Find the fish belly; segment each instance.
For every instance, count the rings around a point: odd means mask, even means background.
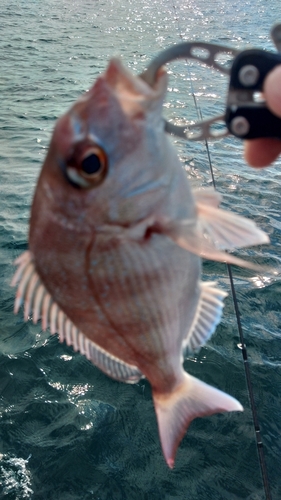
[[[147,238],[137,240],[113,237],[102,233],[97,234],[93,239],[89,239],[87,234],[73,238],[72,232],[64,232],[64,237],[52,228],[52,244],[50,248],[42,245],[42,239],[37,241],[34,236],[30,241],[30,248],[34,255],[36,268],[53,300],[80,331],[92,341],[110,354],[130,364],[138,367],[154,386],[174,384],[181,370],[182,344],[193,321],[196,312],[200,294],[201,261],[199,257],[181,248],[165,235],[153,233]],[[50,235],[44,235],[43,241],[49,241]]]
[[[105,346],[102,339],[95,336],[93,325],[88,326],[93,341],[106,348],[112,353],[125,361],[136,365],[151,382],[159,385],[159,380],[174,378],[181,368],[182,343],[194,318],[200,294],[199,281],[201,270],[201,263],[199,258],[175,245],[170,239],[155,233],[146,240],[140,241],[122,241],[113,246],[104,236],[98,238],[92,250],[89,263],[90,293],[99,305],[115,333],[114,338]]]

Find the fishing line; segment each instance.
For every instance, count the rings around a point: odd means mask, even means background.
[[[203,118],[200,106],[198,105],[193,85],[190,69],[190,67],[187,60],[186,59],[187,64],[187,68],[191,86],[191,92],[195,106],[195,107],[197,114],[198,120],[202,122]],[[213,171],[210,153],[209,147],[207,139],[204,139],[205,145],[206,150],[209,164],[213,187],[216,188],[216,185]],[[180,33],[180,37],[183,41],[183,38],[181,34]]]
[[[242,353],[244,367],[246,382],[250,403],[254,427],[259,460],[265,495],[266,500],[272,500],[269,483],[269,481],[261,435],[261,431],[259,423],[257,411],[254,399],[254,394],[249,365],[246,345],[244,340],[244,336],[240,318],[240,314],[236,292],[232,272],[232,268],[230,264],[226,264],[229,278],[234,308],[239,336],[240,342],[240,346]],[[198,118],[201,122],[203,118],[201,109],[196,97],[191,76],[188,60],[186,60],[187,64],[187,68],[191,85],[191,91]],[[205,139],[205,145],[213,187],[216,188],[216,186],[209,147],[207,139]],[[183,37],[181,33],[179,21],[179,17],[177,14],[176,7],[173,3],[173,8],[175,12],[178,25],[179,36],[183,41]]]

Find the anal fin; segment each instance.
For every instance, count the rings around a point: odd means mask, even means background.
[[[215,287],[216,282],[201,282],[200,284],[201,292],[197,309],[194,319],[186,338],[183,343],[183,348],[188,352],[194,352],[205,344],[214,332],[216,327],[220,321],[224,305],[223,300],[227,295],[227,293]]]

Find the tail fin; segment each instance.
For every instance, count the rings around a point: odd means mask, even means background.
[[[169,467],[173,469],[176,451],[180,442],[186,431],[191,421],[198,416],[205,416],[226,411],[243,411],[243,408],[237,400],[223,392],[216,389],[185,373],[183,381],[175,391],[169,394],[160,394],[153,391],[153,397],[157,418],[161,444],[164,457]]]

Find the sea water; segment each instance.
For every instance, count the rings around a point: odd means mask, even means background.
[[[242,49],[254,46],[274,50],[269,35],[270,27],[280,19],[280,0],[233,1],[219,0],[1,0],[0,12],[0,296],[0,499],[99,500],[231,500],[237,499],[262,500],[265,496],[257,449],[255,431],[229,280],[225,264],[204,262],[204,279],[215,280],[228,292],[222,321],[209,343],[199,353],[184,362],[188,372],[236,397],[243,405],[246,411],[194,420],[178,449],[174,471],[168,470],[162,456],[149,384],[145,380],[135,385],[126,385],[109,379],[83,357],[31,322],[24,323],[22,312],[13,316],[14,291],[10,287],[14,259],[26,249],[31,200],[55,121],[93,82],[104,69],[112,56],[119,56],[135,74],[141,73],[159,51],[182,40],[191,41],[202,40]],[[272,499],[281,499],[280,469],[281,465],[280,409],[281,365],[281,244],[280,229],[281,172],[280,161],[262,172],[251,169],[243,161],[243,144],[231,137],[208,143],[217,188],[224,197],[223,207],[250,217],[272,238],[270,245],[241,251],[240,255],[256,263],[269,265],[274,272],[260,274],[233,267],[234,282],[249,361],[250,374]],[[169,65],[170,82],[164,109],[167,119],[193,121],[197,119],[194,96],[204,118],[222,114],[224,107],[228,78],[215,71],[184,60]],[[187,175],[196,187],[212,185],[205,144],[173,139]]]

